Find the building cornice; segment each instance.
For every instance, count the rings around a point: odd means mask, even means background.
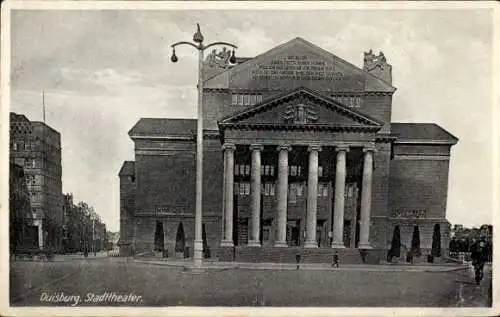
[[[135,140],[136,139],[143,139],[162,140],[176,140],[193,141],[193,136],[184,135],[180,136],[172,135],[133,135],[132,134],[131,139]]]
[[[343,126],[339,125],[301,124],[289,124],[263,123],[219,123],[219,127],[223,130],[273,130],[296,131],[320,131],[343,132],[364,132],[373,133],[378,131],[381,128],[377,126],[363,126],[357,125],[349,126],[347,125]]]
[[[451,156],[447,155],[406,155],[396,154],[398,155],[394,155],[393,159],[396,160],[426,160],[445,161],[449,161]]]
[[[268,89],[260,89],[238,88],[204,88],[203,90],[206,92],[229,93],[274,93],[278,94],[283,92],[286,90]],[[317,90],[320,92],[327,95],[352,96],[371,96],[375,95],[380,96],[392,96],[394,92],[386,92],[364,91],[346,91],[324,90]]]
[[[452,140],[427,140],[423,139],[407,140],[402,140],[396,139],[394,143],[397,144],[403,144],[420,145],[418,144],[425,145],[453,145],[457,143],[456,141]]]
[[[196,141],[196,131],[192,131],[192,135],[132,135],[131,138],[133,140],[160,140],[181,141]],[[204,139],[219,139],[220,135],[218,130],[204,130]]]

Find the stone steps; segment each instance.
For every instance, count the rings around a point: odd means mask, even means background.
[[[272,263],[296,263],[296,256],[300,255],[301,258],[300,263],[332,263],[334,251],[338,252],[340,263],[348,264],[379,263],[380,259],[376,253],[368,251],[364,261],[359,249],[335,249],[327,248],[307,249],[300,247],[277,248],[273,247],[257,247],[237,246],[234,250],[234,258],[232,261],[242,262],[261,263],[271,262]],[[226,250],[226,256],[229,250]]]

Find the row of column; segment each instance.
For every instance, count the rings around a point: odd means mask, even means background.
[[[304,247],[309,248],[317,248],[317,242],[316,238],[317,210],[318,172],[320,146],[310,146],[308,150],[309,154],[309,160],[307,192],[306,239]],[[288,153],[292,148],[288,145],[279,145],[277,149],[278,153],[278,177],[277,200],[277,231],[275,243],[276,247],[287,247],[286,236],[288,192]],[[332,248],[343,248],[344,205],[346,172],[346,155],[349,150],[348,146],[336,146],[336,164],[333,233]],[[373,163],[374,146],[363,147],[364,155],[360,223],[360,231],[358,247],[366,249],[371,248],[369,241]],[[261,161],[262,145],[251,145],[251,203],[251,231],[248,246],[260,246]],[[233,246],[233,203],[234,175],[234,157],[235,145],[226,143],[223,147],[224,155],[224,188],[223,192],[225,217],[224,234],[221,246]]]

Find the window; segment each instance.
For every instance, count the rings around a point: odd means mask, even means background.
[[[250,175],[250,165],[239,164],[235,164],[235,169],[234,173],[235,175],[244,176]]]
[[[262,191],[264,196],[274,196],[275,194],[275,184],[271,182],[266,182],[262,184]]]
[[[359,108],[361,104],[361,99],[358,95],[358,97],[355,97],[355,103],[354,107]]]
[[[333,99],[342,104],[349,107],[354,108],[359,108],[361,104],[361,97],[359,96],[343,96],[333,95],[332,98]]]
[[[274,165],[263,165],[261,169],[261,174],[263,175],[270,176],[274,176]]]
[[[28,186],[32,185],[36,185],[35,176],[33,175],[26,175],[25,180],[26,178],[26,182]]]
[[[250,195],[250,183],[246,182],[238,182],[234,183],[234,194],[241,196],[246,196]]]
[[[289,175],[292,176],[301,176],[302,174],[301,166],[291,165],[289,168]]]
[[[347,186],[347,197],[353,197],[354,191],[354,185],[351,184]]]
[[[289,202],[292,203],[296,203],[297,201],[297,188],[296,183],[291,183],[289,186]]]
[[[302,197],[304,195],[304,191],[305,183],[303,182],[299,183],[296,184],[297,195],[298,197]]]
[[[251,95],[250,96],[250,104],[254,105],[255,104],[257,103],[257,96],[253,94]]]
[[[328,197],[328,183],[319,183],[318,186],[318,197]]]
[[[258,94],[232,94],[232,96],[231,101],[232,105],[246,105],[246,106],[250,105],[254,105],[262,101],[262,95]]]
[[[36,163],[35,159],[25,158],[24,165],[27,168],[34,168],[36,167]]]

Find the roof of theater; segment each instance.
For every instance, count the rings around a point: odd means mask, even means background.
[[[458,138],[457,138],[438,125],[434,123],[391,123],[391,133],[397,136],[397,140],[396,142],[400,143],[411,142],[411,143],[426,142],[424,143],[433,142],[455,144],[458,142]]]
[[[129,136],[133,137],[142,136],[163,136],[167,135],[178,136],[192,136],[194,131],[196,130],[196,119],[179,119],[157,118],[141,118],[129,132]]]

